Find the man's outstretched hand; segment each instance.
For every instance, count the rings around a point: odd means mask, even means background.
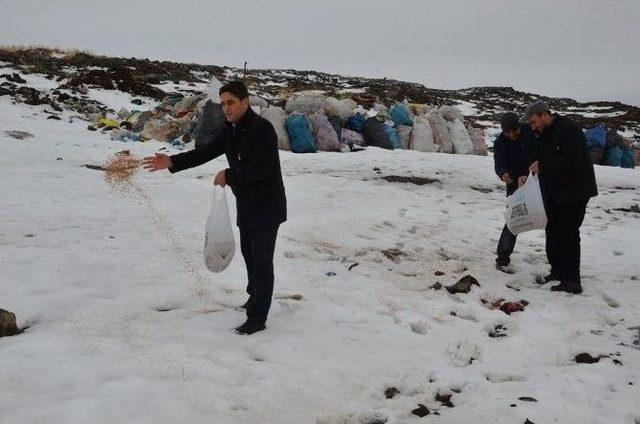
[[[170,168],[173,166],[171,158],[167,155],[162,153],[155,153],[155,156],[151,156],[143,158],[143,168],[147,169],[151,172]]]

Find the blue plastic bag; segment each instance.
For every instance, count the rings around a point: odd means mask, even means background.
[[[634,150],[632,149],[623,149],[622,154],[620,167],[633,169],[635,165],[635,159]]]
[[[607,136],[607,130],[601,125],[596,126],[596,127],[586,130],[585,135],[587,142],[587,147],[596,147],[605,148]]]
[[[616,146],[611,148],[606,151],[603,164],[609,166],[613,166],[620,167],[622,163],[623,151],[620,147]]]
[[[290,139],[291,151],[297,153],[316,153],[316,147],[309,122],[305,116],[300,114],[293,114],[286,118],[286,129]]]
[[[413,121],[410,113],[408,109],[404,105],[400,104],[395,104],[389,111],[389,115],[392,121],[397,125],[409,125],[409,126],[413,125]]]
[[[346,128],[359,133],[362,133],[362,126],[366,119],[366,117],[360,114],[356,114],[348,118],[346,122]]]
[[[388,137],[390,142],[394,149],[402,149],[402,141],[401,141],[397,132],[395,128],[387,124],[384,124],[384,129]]]

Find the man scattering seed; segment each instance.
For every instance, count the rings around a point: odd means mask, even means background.
[[[223,187],[230,186],[236,198],[237,210],[237,224],[239,228],[241,249],[247,267],[249,300],[241,307],[246,309],[247,321],[235,329],[238,334],[248,335],[264,329],[271,303],[274,283],[273,257],[279,225],[286,221],[286,199],[279,158],[276,133],[270,122],[256,114],[250,107],[248,90],[242,81],[232,81],[220,88],[219,92],[226,122],[222,132],[216,135],[203,132],[201,137],[212,137],[200,148],[170,156],[160,153],[144,158],[144,168],[153,171],[167,169],[173,173],[203,164],[223,154],[227,157],[229,168],[218,172],[213,184]]]

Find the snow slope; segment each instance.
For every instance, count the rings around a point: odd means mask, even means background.
[[[132,189],[122,192],[105,183],[102,172],[81,166],[101,163],[123,148],[144,156],[166,146],[156,142],[129,144],[108,140],[108,135],[88,132],[83,121],[44,120],[41,107],[11,104],[6,96],[0,99],[0,307],[16,312],[20,326],[31,326],[21,335],[0,339],[0,423],[7,424],[50,422],[71,423],[409,423],[413,422],[470,423],[640,423],[640,330],[629,329],[640,324],[639,214],[613,210],[640,203],[639,170],[596,167],[600,195],[591,201],[582,231],[585,294],[577,296],[552,293],[532,280],[547,271],[541,230],[518,237],[512,276],[493,269],[493,253],[503,222],[504,193],[492,170],[492,158],[371,149],[359,153],[299,155],[280,152],[291,219],[281,227],[276,254],[276,290],[267,330],[245,338],[231,332],[245,317],[232,306],[244,303],[245,265],[239,254],[223,274],[209,274],[202,262],[203,226],[209,207],[213,174],[227,165],[223,158],[173,176],[168,173],[138,174]],[[429,288],[437,281],[449,286],[468,273],[482,284],[466,295]],[[500,298],[529,301],[524,311],[509,315],[482,305]],[[420,186],[382,180],[391,175],[431,177],[440,181]],[[576,364],[572,358],[582,352],[609,356],[594,364]],[[4,131],[27,130],[35,137],[17,141]],[[432,412],[423,419],[411,413],[421,403]],[[506,337],[492,338],[487,333],[502,323]],[[452,408],[435,399],[437,394],[451,395]],[[401,393],[387,400],[384,390],[395,386]],[[303,300],[286,299],[297,293]]]

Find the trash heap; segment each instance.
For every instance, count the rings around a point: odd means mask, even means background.
[[[614,129],[610,128],[606,128],[602,123],[592,128],[585,130],[585,134],[587,141],[587,146],[590,152],[593,164],[629,168],[634,168],[635,165],[640,163],[640,148],[634,146],[632,141],[623,137]]]
[[[327,96],[319,91],[303,91],[290,95],[283,107],[269,104],[263,97],[250,96],[251,108],[272,123],[278,137],[278,149],[301,153],[311,153],[319,151],[350,152],[373,146],[388,149],[402,149],[429,152],[487,155],[487,148],[482,130],[465,123],[462,113],[453,106],[437,106],[399,102],[388,107],[380,103],[376,97],[359,94],[341,99]],[[144,141],[152,139],[168,143],[179,149],[193,140],[197,141],[198,127],[203,124],[201,118],[204,111],[219,109],[219,99],[213,89],[208,93],[186,96],[176,94],[165,97],[156,107],[149,111],[121,109],[116,116],[107,116],[104,112],[87,115],[92,122],[88,129],[109,132],[111,139],[122,141]],[[210,85],[220,87],[217,80]]]

